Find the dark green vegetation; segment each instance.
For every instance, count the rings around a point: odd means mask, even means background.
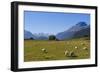
[[[25,40],[24,45],[25,45],[24,48],[24,60],[25,62],[32,61],[41,61],[56,60],[63,60],[78,59],[85,59],[90,58],[90,40],[86,37],[82,38],[76,38],[68,40],[61,41],[51,40],[52,41],[48,40]],[[68,52],[72,52],[73,51],[75,55],[76,56],[65,56],[65,51],[67,50]],[[45,48],[47,52],[45,53],[41,50],[44,48]],[[87,49],[84,49],[85,46]],[[77,47],[77,48],[74,47],[78,46]]]
[[[50,35],[48,40],[54,40],[59,41],[59,39],[57,39],[55,35]]]
[[[50,35],[49,38],[49,40],[56,40],[56,36],[52,35]]]

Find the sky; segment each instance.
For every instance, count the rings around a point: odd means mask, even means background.
[[[62,32],[68,29],[79,22],[82,22],[80,21],[85,22],[88,24],[90,24],[90,14],[76,13],[67,13],[53,12],[43,12],[29,11],[24,11],[24,29],[28,31],[29,31],[34,34],[34,33],[38,33],[36,34],[41,33],[56,34],[60,32]]]

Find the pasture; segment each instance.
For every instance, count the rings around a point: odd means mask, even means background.
[[[43,40],[24,40],[24,60],[25,62],[34,61],[41,61],[56,60],[64,60],[79,59],[85,59],[90,58],[90,41],[85,39],[86,38],[77,38],[79,39],[74,39],[61,41],[57,41]],[[75,57],[67,56],[64,55],[64,53],[67,49],[68,52],[73,51],[75,53]],[[42,50],[42,48],[45,48],[47,52],[45,54]],[[87,49],[84,49],[82,48],[87,47]],[[77,46],[77,48],[74,47]]]

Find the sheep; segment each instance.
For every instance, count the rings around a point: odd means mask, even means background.
[[[86,45],[83,43],[81,43],[81,45]]]
[[[75,50],[76,49],[79,47],[75,46]]]
[[[47,51],[44,47],[43,49],[41,49],[43,53],[47,53]]]
[[[69,53],[66,49],[64,52],[65,57],[66,55],[67,57]]]
[[[87,50],[87,47],[83,47],[83,50]]]
[[[74,50],[73,52],[72,50],[69,54],[70,57],[76,57]]]

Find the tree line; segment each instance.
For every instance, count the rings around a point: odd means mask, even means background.
[[[58,40],[55,35],[50,35],[48,38],[48,40],[57,40],[58,42],[59,38]],[[30,39],[25,39],[28,40],[36,40],[32,37],[28,38]]]

